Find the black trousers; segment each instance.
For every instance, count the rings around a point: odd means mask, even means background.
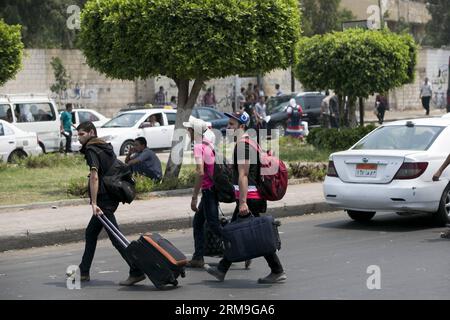
[[[212,231],[221,238],[221,228],[219,218],[219,213],[218,208],[219,204],[217,198],[215,194],[212,190],[202,190],[202,196],[201,201],[199,205],[199,210],[195,213],[193,221],[193,233],[194,237],[195,251],[193,255],[193,260],[198,260],[203,259],[204,255],[204,244],[205,240],[204,233],[204,229],[205,221],[207,221]]]
[[[65,136],[66,142],[65,149],[65,153],[71,153],[72,151],[71,147],[72,137],[72,132],[70,132],[62,134]]]
[[[423,108],[426,110],[426,115],[429,115],[430,109],[430,105],[431,97],[422,97],[422,104]]]
[[[267,202],[263,200],[256,200],[248,199],[247,202],[250,211],[255,217],[259,217],[261,213],[266,212],[267,206]],[[276,253],[265,256],[264,257],[268,264],[270,268],[272,273],[280,274],[284,271],[279,258]],[[219,262],[218,270],[225,273],[228,271],[232,264],[230,261],[224,258]],[[239,211],[239,201],[236,202],[237,205],[233,214],[232,221],[234,221],[237,219]]]
[[[93,215],[86,229],[85,236],[86,243],[85,244],[85,248],[81,263],[79,266],[81,275],[89,275],[97,244],[98,236],[103,228],[101,221],[97,217]],[[143,276],[143,272],[130,262],[126,254],[124,249],[111,233],[107,231],[109,237],[113,245],[119,252],[130,268],[129,275],[135,277]],[[104,203],[106,204],[99,203],[98,205],[101,209],[106,217],[119,229],[114,213],[118,207],[118,203]]]

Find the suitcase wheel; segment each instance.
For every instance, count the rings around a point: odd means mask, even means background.
[[[175,279],[172,283],[175,287],[178,286],[178,281],[176,280]]]
[[[181,277],[184,278],[186,277],[185,271],[182,271],[180,274]]]

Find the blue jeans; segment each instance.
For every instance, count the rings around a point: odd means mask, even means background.
[[[199,206],[199,210],[195,213],[193,221],[193,231],[195,251],[193,255],[193,260],[198,260],[203,259],[204,253],[204,244],[205,240],[204,235],[204,225],[206,220],[210,228],[216,235],[221,236],[221,228],[219,220],[218,201],[215,193],[212,190],[208,189],[206,190],[202,190],[202,197]]]

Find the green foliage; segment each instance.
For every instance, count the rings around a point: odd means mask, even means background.
[[[127,80],[152,76],[165,75],[173,79],[207,79],[239,74],[260,72],[264,73],[277,68],[287,68],[296,61],[296,47],[300,34],[300,15],[296,0],[125,0],[92,0],[87,2],[81,16],[80,45],[90,66],[110,77]]]
[[[0,6],[0,18],[2,18],[9,24],[19,24],[23,26],[22,33],[24,43],[27,48],[63,48],[67,49],[74,48],[76,32],[75,30],[70,30],[67,26],[67,21],[73,13],[67,13],[68,6],[77,5],[82,8],[86,0],[3,0]]]
[[[428,3],[427,8],[430,13],[432,18],[428,23],[426,27],[427,34],[423,44],[427,45],[431,45],[435,47],[439,47],[447,45],[450,45],[450,2],[447,0],[428,0],[427,3]]]
[[[74,178],[70,180],[68,185],[67,188],[67,193],[68,195],[77,197],[81,198],[85,198],[89,197],[88,192],[88,179],[85,177],[82,177],[78,178]]]
[[[51,61],[50,63],[53,69],[56,82],[50,87],[51,91],[58,94],[59,95],[63,92],[67,90],[70,84],[70,76],[68,75],[66,70],[60,58],[58,57],[52,57]]]
[[[85,165],[85,161],[83,157],[79,155],[69,156],[62,155],[62,154],[55,153],[53,154],[42,154],[38,156],[32,156],[23,158],[18,161],[18,166],[20,167],[33,169],[34,168],[65,168],[76,167],[81,165]]]
[[[300,0],[303,14],[302,25],[303,35],[310,36],[328,33],[334,31],[338,31],[342,30],[342,22],[356,19],[351,11],[344,9],[339,9],[339,7],[341,0]]]
[[[136,193],[142,195],[138,198],[141,198],[146,193],[157,191],[163,191],[180,189],[184,189],[193,187],[195,182],[195,171],[190,170],[183,172],[179,178],[174,178],[168,179],[163,182],[156,182],[149,178],[141,175],[135,174],[134,176],[136,183]],[[88,197],[87,189],[88,190],[88,178],[77,178],[72,180],[71,179],[67,188],[67,193],[72,196],[81,197]]]
[[[297,163],[289,163],[289,176],[296,178],[308,178],[312,182],[323,181],[326,175],[327,171],[327,163],[306,163],[301,162]]]
[[[309,134],[307,137],[307,143],[312,145],[318,149],[323,150],[328,150],[332,152],[346,150],[352,146],[362,138],[376,128],[374,125],[370,125],[363,127],[340,129],[335,129],[315,128],[311,129]]]
[[[291,137],[283,137],[279,139],[279,154],[280,159],[286,162],[295,161],[301,161],[316,162],[325,161],[328,159],[329,153],[325,150],[319,150],[313,146],[307,144],[299,139]]]
[[[3,20],[0,20],[0,86],[4,85],[7,81],[11,79],[15,76],[22,66],[23,50],[24,46],[21,40],[21,36],[20,32],[21,28],[19,25],[10,25],[6,24]]]
[[[350,29],[345,31],[305,38],[300,41],[300,47],[299,62],[295,68],[295,73],[298,79],[308,88],[321,89],[333,89],[342,96],[359,97],[367,97],[379,92],[387,92],[392,89],[414,81],[414,70],[416,63],[417,47],[412,37],[408,35],[399,35],[386,31],[376,31],[357,29]]]

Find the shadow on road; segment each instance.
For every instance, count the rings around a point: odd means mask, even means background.
[[[432,232],[440,233],[446,227],[441,227],[441,229],[436,225],[428,214],[421,214],[404,217],[393,214],[384,214],[379,216],[375,216],[370,222],[359,222],[353,221],[349,218],[346,220],[342,220],[316,225],[316,227],[350,230],[360,230],[378,232],[411,232],[430,229],[436,229]]]

